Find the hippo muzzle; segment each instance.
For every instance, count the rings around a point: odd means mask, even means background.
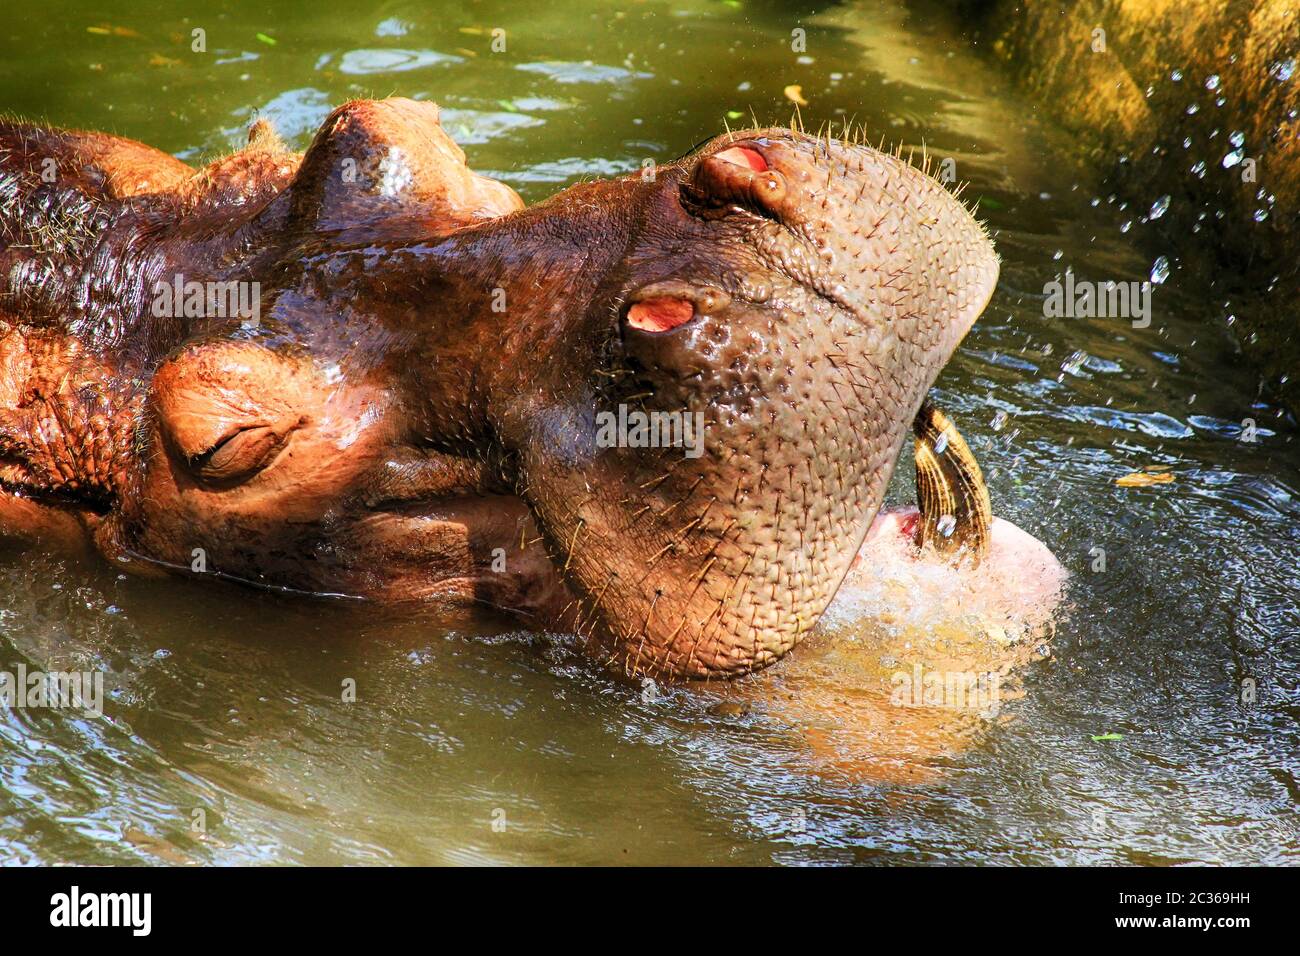
[[[518,380],[506,391],[527,397],[501,414],[501,432],[519,456],[522,495],[540,520],[554,560],[577,594],[579,626],[598,630],[628,672],[697,677],[736,675],[780,659],[815,624],[841,582],[880,504],[902,445],[926,391],[987,302],[998,277],[998,261],[988,238],[959,202],[933,180],[898,158],[858,146],[777,129],[719,138],[695,155],[657,173],[655,184],[631,183],[622,199],[633,213],[628,244],[591,296],[575,338],[536,348],[559,374],[534,391]],[[600,424],[644,421],[651,434],[602,436]],[[661,440],[678,433],[695,438],[694,444]]]

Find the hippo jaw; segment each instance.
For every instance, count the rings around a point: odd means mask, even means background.
[[[571,620],[632,674],[697,678],[732,676],[762,668],[783,656],[813,627],[837,590],[880,504],[906,434],[930,385],[988,301],[998,277],[998,259],[982,229],[948,192],[913,166],[865,147],[770,129],[724,138],[659,174],[653,184],[629,180],[620,199],[632,212],[629,238],[590,296],[581,321],[535,346],[533,362],[499,389],[494,414],[498,433],[519,461],[519,490],[538,521],[553,562],[575,594]],[[609,432],[612,422],[657,421],[685,439],[702,424],[702,442],[689,449]]]

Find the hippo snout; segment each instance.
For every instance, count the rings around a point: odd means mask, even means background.
[[[597,420],[617,409],[640,411],[651,422],[700,422],[703,447],[695,454],[639,442],[589,447],[584,466],[563,475],[533,448],[524,476],[530,499],[591,622],[600,622],[607,646],[629,672],[695,677],[732,675],[760,668],[780,658],[813,627],[838,588],[877,511],[902,444],[926,392],[986,303],[998,278],[998,259],[984,230],[946,189],[907,162],[864,146],[774,129],[721,137],[630,197],[640,225],[587,313],[596,324],[618,317],[583,395]]]

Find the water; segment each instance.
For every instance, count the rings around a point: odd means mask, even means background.
[[[1300,623],[1297,619],[1300,463],[1295,427],[1259,394],[1229,335],[1233,304],[1213,300],[1147,228],[1161,194],[1123,204],[1075,169],[1076,144],[1054,134],[935,18],[903,15],[893,4],[848,4],[797,17],[767,3],[566,3],[556,12],[522,14],[520,4],[314,3],[196,5],[188,18],[142,3],[101,4],[94,15],[69,2],[8,19],[0,35],[0,108],[23,115],[140,138],[195,163],[234,146],[254,114],[266,115],[300,148],[331,106],[352,97],[398,94],[435,99],[473,167],[506,180],[531,203],[572,182],[670,160],[729,125],[789,120],[786,85],[801,85],[806,125],[851,118],[872,136],[951,158],[995,235],[1004,264],[999,293],[938,384],[937,397],[961,427],[989,477],[994,509],[1048,542],[1073,574],[1053,640],[1015,651],[1015,694],[994,718],[884,711],[880,678],[894,665],[842,601],[819,649],[727,694],[624,685],[557,640],[490,623],[451,632],[414,620],[189,583],[124,580],[102,565],[7,551],[0,560],[0,666],[104,670],[109,691],[103,720],[56,711],[0,711],[0,862],[147,862],[1066,863],[1295,862],[1300,859]],[[1161,272],[1146,329],[1118,319],[1044,318],[1042,286],[1068,270],[1081,280],[1143,281]],[[1122,488],[1115,479],[1154,467],[1175,475],[1171,483]],[[891,493],[901,502],[912,495],[905,461]],[[960,653],[989,654],[986,636],[967,637]],[[194,28],[206,30],[207,54],[190,53]],[[913,593],[912,616],[942,597]],[[506,29],[506,52],[491,52],[494,27]],[[790,50],[793,29],[806,30],[806,51]],[[1258,441],[1240,441],[1247,419]]]

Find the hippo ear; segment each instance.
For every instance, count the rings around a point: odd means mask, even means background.
[[[464,153],[440,127],[438,106],[403,98],[353,101],[335,109],[320,127],[289,189],[292,218],[311,229],[343,229],[392,217],[417,217],[433,230],[453,228],[513,212],[524,205],[515,192],[506,185],[475,174],[466,167]]]

